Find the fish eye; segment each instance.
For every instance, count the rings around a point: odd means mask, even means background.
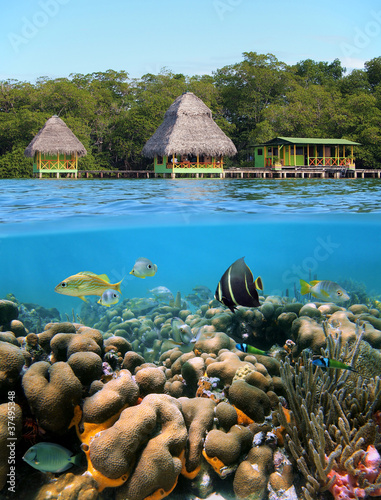
[[[67,283],[65,282],[61,282],[60,286],[61,284],[61,288],[62,286],[63,288],[67,286]]]
[[[150,269],[152,268],[152,265],[151,264],[147,264],[147,268]]]
[[[337,295],[341,296],[342,294],[343,293],[339,290],[338,292],[337,290]]]

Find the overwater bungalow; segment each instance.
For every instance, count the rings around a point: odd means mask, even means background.
[[[195,173],[197,178],[200,174],[219,174],[223,177],[224,156],[234,156],[238,151],[233,143],[213,120],[211,110],[197,96],[190,92],[185,92],[174,101],[165,114],[163,122],[144,146],[142,152],[145,156],[154,158],[154,174],[170,174],[173,178],[178,173]]]
[[[276,170],[280,170],[287,167],[327,167],[355,169],[355,163],[353,147],[361,144],[344,139],[321,138],[276,137],[262,144],[258,144],[254,146],[254,164],[256,168],[262,168],[270,167]]]
[[[86,149],[74,134],[58,116],[55,115],[48,119],[43,127],[33,139],[25,150],[25,156],[33,158],[33,175],[42,178],[43,174],[56,174],[57,179],[62,174],[68,176],[77,178],[78,166],[78,158],[87,154]]]

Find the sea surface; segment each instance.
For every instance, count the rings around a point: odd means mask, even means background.
[[[149,218],[159,214],[175,214],[182,213],[188,216],[195,214],[222,216],[227,213],[240,214],[280,214],[353,213],[381,213],[381,184],[379,179],[203,179],[170,179],[68,180],[0,180],[0,223],[12,223],[16,222],[56,220],[66,217],[87,216],[92,217],[101,215],[113,217],[124,215],[132,216],[143,213]]]

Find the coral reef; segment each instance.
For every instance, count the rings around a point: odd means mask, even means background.
[[[314,372],[312,363],[308,363],[306,354],[293,368],[287,361],[280,369],[291,411],[291,422],[287,422],[281,406],[278,413],[279,420],[286,429],[286,443],[299,469],[305,477],[305,485],[302,489],[305,500],[313,500],[320,493],[334,487],[340,476],[350,474],[350,484],[363,488],[367,492],[373,492],[381,488],[380,467],[372,482],[364,476],[361,460],[366,454],[367,447],[375,444],[378,437],[377,427],[372,417],[381,406],[381,381],[378,376],[366,383],[359,376],[355,385],[347,382],[356,375],[348,371],[340,370],[340,374],[323,373],[319,370]],[[349,351],[347,343],[342,351],[340,334],[336,343],[332,337],[327,337],[327,356],[338,360],[343,353],[343,359],[349,356],[355,366],[362,337],[361,334]]]
[[[40,483],[34,490],[35,498],[109,498],[139,500],[194,497],[206,498],[215,492],[225,490],[226,498],[284,500],[321,500],[374,497],[381,493],[381,460],[378,453],[381,443],[381,353],[381,322],[376,302],[353,303],[346,309],[335,304],[314,302],[304,304],[279,296],[261,297],[262,305],[255,309],[238,307],[234,314],[208,296],[209,303],[201,303],[196,293],[198,309],[190,310],[178,293],[174,299],[125,299],[109,308],[98,307],[91,303],[84,304],[79,317],[51,320],[56,314],[53,310],[44,327],[42,312],[37,322],[37,306],[26,308],[15,299],[0,302],[0,402],[6,402],[7,391],[13,391],[22,410],[24,431],[20,431],[21,409],[17,410],[19,444],[17,456],[22,474],[29,474],[20,456],[33,442],[49,440],[79,451],[80,444],[87,458],[87,472],[64,474],[50,482],[39,471]],[[312,353],[345,362],[357,371],[316,368],[311,361]],[[269,352],[268,356],[239,351],[234,345],[244,342]],[[4,445],[4,424],[0,429],[0,447]],[[0,476],[4,477],[6,463],[0,463]],[[184,342],[184,331],[190,338]]]

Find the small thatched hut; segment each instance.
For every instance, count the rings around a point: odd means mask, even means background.
[[[58,179],[61,173],[77,176],[78,167],[77,165],[78,157],[88,154],[84,146],[62,120],[55,115],[48,119],[43,127],[33,139],[25,150],[25,156],[33,158],[33,173],[38,175],[41,179],[43,173],[56,173]]]
[[[223,173],[223,156],[232,156],[238,153],[233,143],[213,120],[211,110],[204,104],[202,100],[190,92],[186,92],[177,98],[166,112],[163,121],[154,134],[147,142],[142,151],[145,156],[154,157],[154,165],[155,173],[171,173],[173,177],[177,172],[196,173]]]

